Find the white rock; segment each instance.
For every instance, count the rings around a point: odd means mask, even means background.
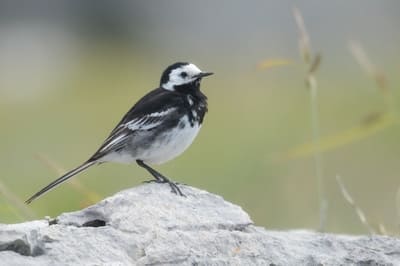
[[[267,231],[263,228],[254,226],[247,213],[237,206],[225,201],[220,197],[201,190],[182,185],[182,190],[187,197],[181,197],[171,193],[169,186],[160,184],[148,184],[123,191],[81,211],[61,214],[51,225],[45,220],[9,225],[0,225],[0,265],[142,265],[400,265],[400,239],[381,236],[352,236],[325,234],[308,231]]]

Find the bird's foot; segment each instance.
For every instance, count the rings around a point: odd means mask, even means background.
[[[171,188],[171,192],[180,196],[182,196],[186,197],[182,192],[178,186],[179,185],[180,185],[179,183],[170,181],[170,180],[164,177],[163,179],[154,179],[145,181],[142,183],[168,183]]]
[[[171,192],[172,192],[180,196],[186,197],[181,191],[179,187],[178,188],[178,183],[170,182],[172,181],[168,181],[165,183],[168,183],[171,188]]]

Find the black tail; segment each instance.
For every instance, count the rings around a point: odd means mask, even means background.
[[[83,171],[89,167],[96,163],[96,161],[87,161],[87,162],[68,172],[51,183],[36,193],[31,197],[27,200],[24,202],[27,204],[31,203],[34,200],[39,197],[43,194],[60,184],[77,174]]]

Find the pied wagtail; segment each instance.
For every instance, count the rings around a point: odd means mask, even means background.
[[[55,180],[27,200],[28,204],[51,189],[77,174],[94,165],[106,162],[131,163],[135,162],[140,166],[146,169],[155,179],[150,181],[161,183],[168,183],[174,193],[184,196],[177,184],[152,168],[147,164],[161,164],[170,160],[181,154],[192,142],[200,130],[204,116],[207,111],[207,98],[200,90],[200,83],[202,78],[214,74],[210,72],[202,72],[195,64],[179,62],[168,66],[162,75],[159,88],[153,90],[143,97],[131,108],[114,129],[98,150],[84,163]]]

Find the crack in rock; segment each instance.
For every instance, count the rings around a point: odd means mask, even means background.
[[[92,220],[88,221],[83,224],[82,223],[82,227],[101,227],[106,226],[106,222],[103,220],[97,219]]]
[[[23,256],[30,256],[34,257],[39,256],[44,254],[44,250],[40,247],[36,245],[31,246],[30,244],[25,241],[21,239],[16,239],[16,240],[6,243],[0,244],[0,252],[5,251],[12,251],[19,254]]]

